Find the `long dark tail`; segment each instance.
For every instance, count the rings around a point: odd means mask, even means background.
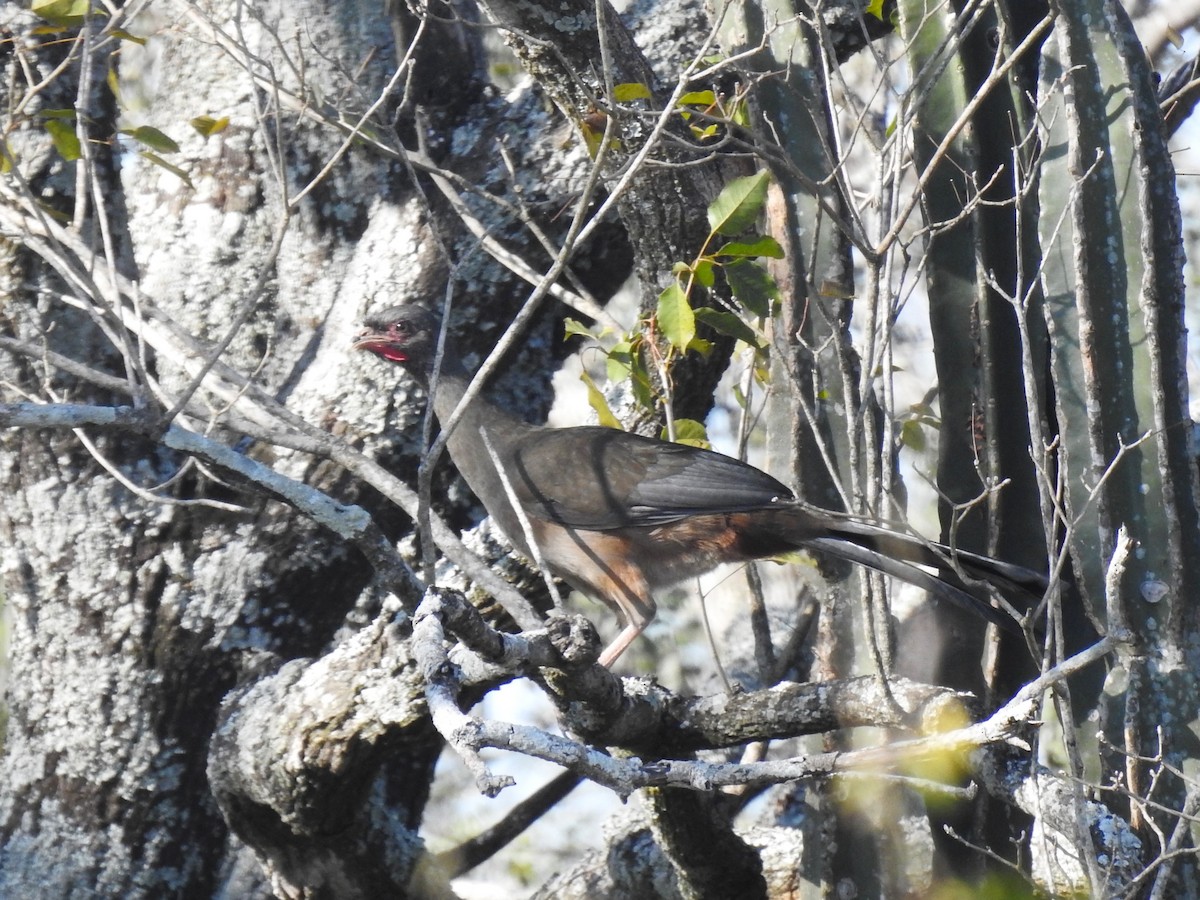
[[[946,570],[948,562],[959,567],[968,577],[990,583],[1009,599],[1022,598],[1040,600],[1048,586],[1048,578],[1035,571],[990,557],[923,541],[915,536],[848,519],[830,523],[826,518],[824,535],[801,540],[802,546],[876,570],[926,590],[935,596],[983,618],[1010,632],[1020,634],[1020,627],[1010,614],[971,594],[962,587],[916,566],[927,566]]]
[[[931,594],[990,622],[1013,634],[1021,634],[1021,630],[1011,615],[962,589],[908,562],[893,558],[883,553],[844,539],[826,537],[812,539],[804,542],[805,547],[873,569],[926,590]]]
[[[958,565],[969,577],[988,582],[1005,593],[1020,593],[1040,600],[1050,584],[1045,575],[1022,566],[1010,563],[988,556],[949,547],[943,544],[926,541],[912,535],[865,523],[846,519],[830,529],[832,536],[917,564],[943,568],[949,564]]]

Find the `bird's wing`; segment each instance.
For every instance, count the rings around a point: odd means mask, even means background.
[[[769,505],[773,500],[793,498],[790,489],[760,470],[722,454],[600,427],[559,429],[536,429],[517,442],[507,463],[513,487],[527,511],[575,529],[596,530],[668,524],[690,516],[745,511]]]

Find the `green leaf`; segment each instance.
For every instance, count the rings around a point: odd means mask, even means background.
[[[589,405],[597,412],[599,424],[603,426],[623,431],[621,424],[612,412],[603,394],[598,388],[588,372],[583,370],[580,376],[587,389]]]
[[[696,319],[718,332],[742,341],[751,346],[756,348],[763,345],[761,338],[742,319],[730,312],[707,308],[699,308],[694,311]]]
[[[635,344],[628,341],[621,341],[609,351],[607,361],[607,373],[610,382],[617,383],[628,381],[635,400],[643,409],[653,409],[655,404],[653,392],[642,356]]]
[[[749,108],[747,103],[743,101],[737,101],[727,113],[727,118],[734,123],[743,127],[747,128],[751,127]]]
[[[124,107],[120,86],[118,74],[115,66],[110,66],[107,71],[106,78],[106,83],[117,103],[119,107]]]
[[[195,187],[186,171],[168,162],[149,150],[141,151],[139,155],[151,163],[160,167],[180,178],[190,189]]]
[[[83,21],[89,12],[92,0],[33,0],[30,8],[32,12],[45,20],[57,25],[66,25],[71,26],[79,24]]]
[[[76,111],[72,108],[67,108],[63,109],[42,109],[37,113],[38,117],[45,119],[68,120],[74,120],[76,117]]]
[[[803,551],[796,550],[777,554],[767,558],[767,561],[780,565],[797,566],[805,566],[811,569],[815,569],[817,565],[813,558]]]
[[[880,21],[884,21],[883,16],[883,12],[884,0],[870,0],[864,10],[865,13],[873,16]]]
[[[74,124],[63,120],[51,118],[45,121],[44,126],[51,138],[53,145],[61,157],[68,162],[78,160],[82,154],[81,145],[75,130]]]
[[[919,401],[909,406],[909,411],[917,417],[934,418],[934,410],[929,404],[923,401]],[[898,369],[900,372],[904,369]]]
[[[229,124],[229,117],[224,117],[216,118],[207,115],[196,117],[190,120],[191,127],[204,137],[210,137],[225,130]]]
[[[715,256],[720,257],[756,258],[761,257],[780,259],[784,258],[784,250],[775,239],[769,236],[759,236],[748,242],[729,242],[716,251]]]
[[[745,410],[747,409],[747,398],[745,393],[740,386],[740,385],[736,383],[732,385],[732,391],[735,401],[740,409]]]
[[[848,286],[831,280],[823,280],[818,289],[818,293],[821,297],[844,300],[852,300],[856,297],[852,286]]]
[[[517,77],[520,71],[518,66],[509,62],[502,61],[500,62],[493,62],[489,67],[490,74],[498,81]]]
[[[122,29],[116,29],[111,32],[112,36],[122,40],[130,41],[141,46],[145,46],[147,42],[146,38],[134,35]]]
[[[714,263],[712,259],[707,257],[702,257],[695,264],[692,270],[695,280],[705,288],[712,288],[715,282],[714,267]]]
[[[633,358],[633,365],[630,375],[630,385],[635,399],[642,408],[648,410],[655,410],[655,399],[648,373],[640,356],[636,354]]]
[[[647,100],[652,100],[653,96],[648,86],[642,83],[622,83],[614,86],[613,91],[613,98],[615,102],[624,103],[642,99]]]
[[[615,345],[608,353],[606,363],[608,378],[610,382],[619,383],[630,376],[632,369],[632,345],[627,341],[622,341]]]
[[[590,117],[581,121],[580,128],[589,156],[594,160],[598,154],[604,138],[605,126],[601,123],[599,128],[595,127],[595,121],[590,121]]]
[[[907,420],[902,424],[900,439],[903,445],[921,453],[926,449],[927,443],[924,428],[921,422],[916,418]]]
[[[656,317],[659,329],[671,345],[684,353],[695,336],[695,318],[686,294],[676,281],[662,292],[658,299]]]
[[[681,96],[678,102],[678,106],[699,106],[708,107],[716,104],[716,96],[713,90],[703,90],[705,91],[689,92]]]
[[[765,387],[771,384],[770,370],[767,361],[767,354],[760,353],[755,355],[754,363],[752,371],[754,376],[755,383]]]
[[[746,260],[740,260],[723,268],[723,272],[732,293],[739,303],[755,315],[765,318],[770,316],[771,301],[780,301],[781,296],[777,285],[768,272],[756,263]]]
[[[711,449],[711,443],[708,438],[705,425],[698,421],[690,419],[675,419],[674,424],[675,442],[704,449]],[[669,436],[665,427],[660,437],[664,440],[668,440]]]
[[[85,16],[90,8],[91,0],[33,0],[30,7],[32,11],[40,17],[48,19],[52,17],[61,18],[69,16]]]
[[[753,175],[736,179],[728,184],[708,208],[708,221],[712,232],[733,236],[740,234],[752,226],[765,202],[770,175],[764,171]]]
[[[123,129],[119,132],[130,137],[152,150],[162,153],[172,153],[179,152],[180,147],[174,140],[159,130],[150,126],[140,126],[134,129]]]
[[[569,317],[564,318],[564,340],[574,336],[579,336],[589,338],[593,338],[593,336],[588,328],[579,321]]]

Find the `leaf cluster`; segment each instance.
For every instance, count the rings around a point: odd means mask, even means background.
[[[647,356],[657,356],[661,371],[668,372],[674,359],[689,352],[708,353],[712,343],[697,334],[700,324],[715,332],[736,339],[755,351],[755,374],[761,383],[766,377],[766,340],[762,324],[778,310],[780,295],[777,284],[760,260],[783,258],[784,252],[777,240],[754,230],[767,197],[770,175],[765,171],[731,181],[707,208],[709,233],[693,260],[674,263],[671,283],[660,293],[654,314],[605,350],[607,377],[610,383],[627,383],[638,406],[653,411],[665,398],[655,395],[648,367]],[[603,426],[621,427],[591,376],[585,372],[582,377],[588,389],[589,404],[595,409]],[[688,420],[675,421],[674,440],[706,447],[708,441],[702,424]],[[600,338],[576,320],[567,319],[566,336],[583,335],[599,342]],[[665,355],[656,350],[651,337],[659,334],[666,343]]]
[[[750,127],[750,119],[745,93],[739,92],[729,95],[708,89],[683,93],[676,102],[673,112],[685,123],[692,137],[702,143],[711,142],[721,137],[729,126]],[[595,158],[602,142],[608,118],[602,111],[594,110],[583,118],[579,126],[591,157]],[[646,84],[639,82],[626,82],[614,85],[612,99],[615,104],[628,104],[640,101],[654,101],[653,93]],[[722,57],[710,57],[706,61],[713,63],[720,61]]]
[[[77,31],[89,18],[104,20],[109,15],[103,7],[94,5],[88,0],[34,0],[30,10],[47,22],[33,33],[59,40],[73,40],[71,33]],[[49,137],[56,153],[65,162],[75,162],[84,156],[78,112],[72,108],[44,108],[34,114]],[[179,153],[181,148],[176,141],[160,129],[145,124],[121,129],[116,133],[138,145],[138,154],[149,162],[177,176],[189,187],[193,187],[190,177],[184,169],[168,161],[164,156]],[[205,138],[218,134],[228,126],[229,118],[203,115],[191,119],[190,125]],[[110,65],[106,79],[106,85],[121,109],[126,110],[115,65]],[[8,173],[14,161],[8,142],[0,142],[0,171]],[[146,39],[114,27],[109,33],[112,38],[141,45],[146,44]]]

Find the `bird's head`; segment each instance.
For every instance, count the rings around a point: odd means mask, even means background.
[[[386,360],[401,364],[419,379],[429,381],[435,358],[440,322],[432,312],[417,304],[405,304],[387,308],[371,314],[364,321],[364,328],[357,336],[353,345],[354,349],[369,351]]]

